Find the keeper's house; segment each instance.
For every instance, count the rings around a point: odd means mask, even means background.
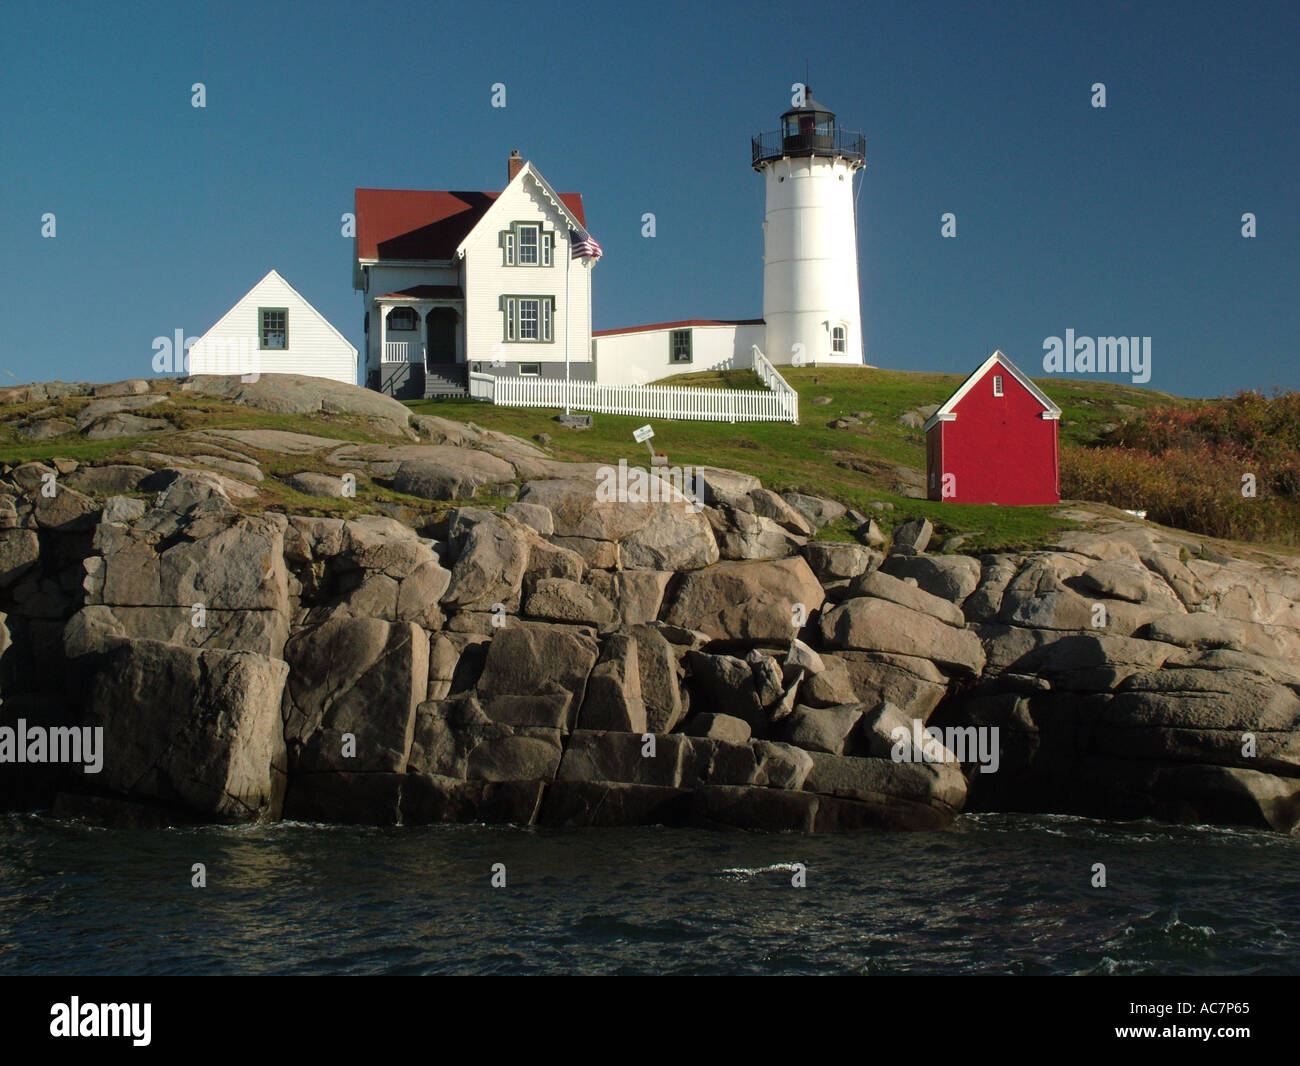
[[[239,375],[266,374],[298,374],[325,378],[353,385],[357,384],[358,354],[356,348],[273,268],[190,348],[187,365],[189,374]]]
[[[927,449],[927,498],[963,503],[1018,505],[1059,503],[1058,429],[1060,409],[999,350],[993,352],[924,424]]]
[[[502,191],[440,191],[357,189],[353,286],[365,295],[365,386],[402,399],[466,394],[469,371],[564,379],[566,349],[573,380],[591,380],[591,311],[590,258],[570,264],[570,233],[586,233],[581,194],[556,193],[541,174],[515,152],[508,161],[508,183]]]

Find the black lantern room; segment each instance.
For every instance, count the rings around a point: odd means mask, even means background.
[[[805,88],[803,104],[786,111],[781,117],[781,129],[775,133],[760,134],[752,140],[752,163],[757,170],[766,162],[784,157],[815,156],[839,157],[862,161],[865,154],[865,138],[861,133],[844,131],[837,127],[835,114],[814,100],[810,88]]]

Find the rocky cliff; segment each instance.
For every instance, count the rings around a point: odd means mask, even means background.
[[[1098,515],[1047,550],[993,555],[930,554],[928,523],[908,523],[887,548],[864,519],[861,544],[816,542],[815,532],[845,510],[833,501],[770,491],[748,474],[704,468],[704,498],[695,503],[670,490],[653,503],[605,500],[597,465],[559,462],[532,442],[408,411],[363,390],[266,377],[260,386],[224,379],[103,386],[74,417],[22,418],[31,439],[97,432],[137,438],[184,389],[272,411],[358,410],[400,441],[375,445],[272,429],[160,429],[178,454],[144,446],[96,466],[63,459],[5,467],[0,492],[0,728],[102,727],[103,767],[0,762],[0,802],[122,824],[275,818],[384,824],[481,820],[557,826],[682,823],[803,831],[942,827],[963,809],[1042,811],[1293,828],[1300,820],[1300,567],[1289,557],[1219,555],[1195,538]],[[412,514],[322,518],[257,509],[259,485],[272,467],[302,492],[338,496],[349,482],[372,481],[431,504]],[[502,510],[465,504],[479,491],[516,499]],[[35,404],[45,397],[10,393],[1,402]]]

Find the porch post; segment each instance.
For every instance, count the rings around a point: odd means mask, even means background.
[[[422,342],[421,362],[427,373],[429,366],[428,357],[429,331],[428,316],[432,309],[432,305],[419,305],[417,311],[420,317]]]

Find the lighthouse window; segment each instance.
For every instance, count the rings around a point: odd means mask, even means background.
[[[847,350],[847,340],[845,327],[841,326],[837,326],[832,329],[832,352],[838,354],[844,354]]]
[[[670,362],[675,363],[692,363],[692,331],[688,329],[670,331]]]
[[[993,379],[993,395],[996,397],[1001,397],[1004,395],[1003,388],[1003,375],[995,375]]]

